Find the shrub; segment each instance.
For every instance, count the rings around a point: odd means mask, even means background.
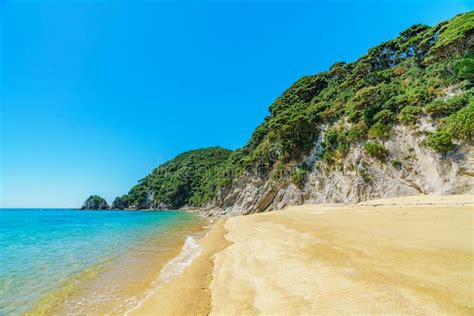
[[[424,112],[429,115],[433,117],[438,117],[443,116],[449,111],[447,103],[442,100],[435,100],[429,104],[424,107]]]
[[[345,140],[346,140],[350,143],[355,143],[365,138],[367,131],[367,126],[362,122],[361,122],[357,124],[348,129],[345,133]]]
[[[299,168],[297,168],[291,175],[291,182],[301,189],[303,187],[305,178],[307,173],[305,169]]]
[[[445,130],[440,130],[436,132],[429,135],[427,141],[427,145],[432,148],[436,151],[444,154],[448,152],[454,148],[455,146],[452,142],[452,134],[449,132]]]
[[[349,148],[349,144],[346,138],[346,131],[339,129],[332,128],[327,130],[325,134],[323,143],[322,144],[324,150],[323,159],[328,162],[333,162],[333,160],[339,160],[343,158]]]
[[[375,114],[373,118],[376,122],[370,129],[368,133],[369,137],[374,138],[382,138],[382,139],[390,137],[390,131],[392,127],[392,122],[394,121],[395,117],[391,111],[387,109],[385,109]]]
[[[427,105],[424,109],[425,113],[433,117],[443,117],[448,116],[454,113],[467,105],[469,100],[469,93],[462,93],[464,94],[459,94],[445,101],[441,100],[436,100]]]
[[[396,92],[396,88],[392,85],[386,84],[378,84],[380,85],[366,87],[359,89],[353,97],[349,101],[345,110],[349,120],[353,122],[357,122],[361,119],[369,125],[372,124],[374,116],[379,112],[383,104],[389,100]]]
[[[403,108],[398,116],[398,118],[399,122],[405,125],[415,125],[418,120],[418,116],[420,115],[422,111],[419,107],[411,106],[407,106]]]
[[[378,138],[385,139],[389,137],[390,135],[390,131],[392,127],[392,124],[388,123],[384,123],[379,121],[372,126],[369,131],[369,137],[374,138]]]
[[[466,79],[470,81],[470,82],[474,82],[474,54],[473,54],[459,60],[455,63],[454,68],[456,74],[459,79]]]
[[[391,111],[387,109],[385,109],[379,112],[374,116],[374,120],[382,123],[387,124],[391,123],[394,121],[395,117]]]
[[[380,160],[384,161],[386,158],[389,152],[387,148],[381,144],[377,143],[369,142],[364,145],[364,147],[365,151],[371,156]]]
[[[362,168],[363,169],[359,169],[359,174],[362,178],[365,183],[370,183],[372,180],[372,178],[366,169]]]
[[[468,141],[472,141],[474,130],[474,98],[472,98],[469,106],[464,108],[449,116],[445,121],[442,128],[448,132],[456,138]]]
[[[468,37],[474,26],[474,12],[470,11],[463,14],[459,14],[452,19],[443,24],[440,30],[440,35],[436,43],[431,50],[435,53],[438,51],[443,51],[443,48],[448,47],[450,44],[454,50],[461,45],[452,45],[464,39]]]
[[[286,169],[286,164],[280,161],[278,161],[275,165],[273,169],[271,174],[271,178],[274,180],[278,180],[283,178],[285,177]]]
[[[411,105],[412,106],[420,107],[424,105],[428,102],[430,101],[429,98],[428,92],[426,88],[423,84],[416,82],[413,83],[413,84],[408,87],[407,94],[407,103]]]
[[[398,160],[394,159],[396,160],[392,160],[391,163],[394,168],[398,169],[402,168],[402,163]]]
[[[384,103],[383,108],[389,110],[393,111],[397,111],[408,105],[408,96],[405,94],[399,94],[394,96],[388,100]]]

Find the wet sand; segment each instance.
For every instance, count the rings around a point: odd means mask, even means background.
[[[341,205],[304,205],[275,212],[235,217],[217,223],[201,244],[203,252],[183,274],[159,290],[136,313],[143,315],[242,315],[265,314],[277,315],[320,314],[445,314],[474,315],[474,195],[457,196],[420,196],[372,201],[353,206]]]
[[[132,315],[208,315],[211,310],[211,299],[210,286],[212,278],[212,271],[214,266],[213,259],[214,255],[230,244],[224,237],[225,233],[224,220],[220,219],[213,224],[212,228],[209,232],[199,243],[202,248],[202,253],[180,276],[174,279],[160,288],[138,309],[133,312]]]

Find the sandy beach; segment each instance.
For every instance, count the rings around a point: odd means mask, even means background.
[[[443,314],[470,315],[474,314],[474,195],[459,195],[455,196],[415,196],[365,202],[357,205],[304,205],[275,212],[235,217],[217,221],[206,237],[200,241],[203,252],[182,275],[161,288],[134,313],[142,315],[181,315],[185,314],[238,315],[269,314],[273,315],[304,314]]]
[[[143,305],[132,313],[132,315],[208,315],[211,311],[211,296],[210,287],[212,279],[212,273],[214,266],[213,260],[214,255],[230,244],[224,237],[226,232],[224,226],[224,220],[220,219],[215,222],[209,232],[199,243],[202,249],[202,253],[193,262],[181,275],[170,282],[157,289],[152,297],[145,301]]]

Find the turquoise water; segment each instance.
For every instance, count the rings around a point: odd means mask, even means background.
[[[114,279],[115,288],[123,287],[128,284],[144,282],[149,280],[133,269],[142,269],[146,265],[153,264],[154,260],[164,252],[172,250],[177,238],[184,240],[188,235],[196,230],[188,227],[195,227],[199,220],[194,214],[182,212],[94,211],[81,211],[66,209],[0,209],[0,315],[22,314],[39,305],[42,301],[47,303],[47,309],[54,305],[82,303],[87,296],[95,297],[100,296],[111,305],[114,301],[106,296],[111,290],[100,293],[109,279]],[[112,276],[101,283],[94,284],[102,273],[108,273]],[[87,295],[79,290],[89,287],[95,294]],[[133,272],[128,275],[120,270]],[[70,310],[74,310],[75,306],[69,306]],[[115,297],[116,302],[121,297]]]

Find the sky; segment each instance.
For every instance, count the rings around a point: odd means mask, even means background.
[[[403,30],[416,23],[432,25],[457,14],[474,9],[474,1],[300,1],[187,1],[93,0],[19,1],[0,0],[0,207],[71,208],[79,207],[90,194],[102,195],[111,203],[114,197],[127,193],[133,185],[161,163],[184,151],[211,146],[219,146],[234,149],[244,146],[255,127],[262,122],[271,103],[292,83],[302,76],[326,70],[337,61],[354,61],[371,47],[395,37]]]

